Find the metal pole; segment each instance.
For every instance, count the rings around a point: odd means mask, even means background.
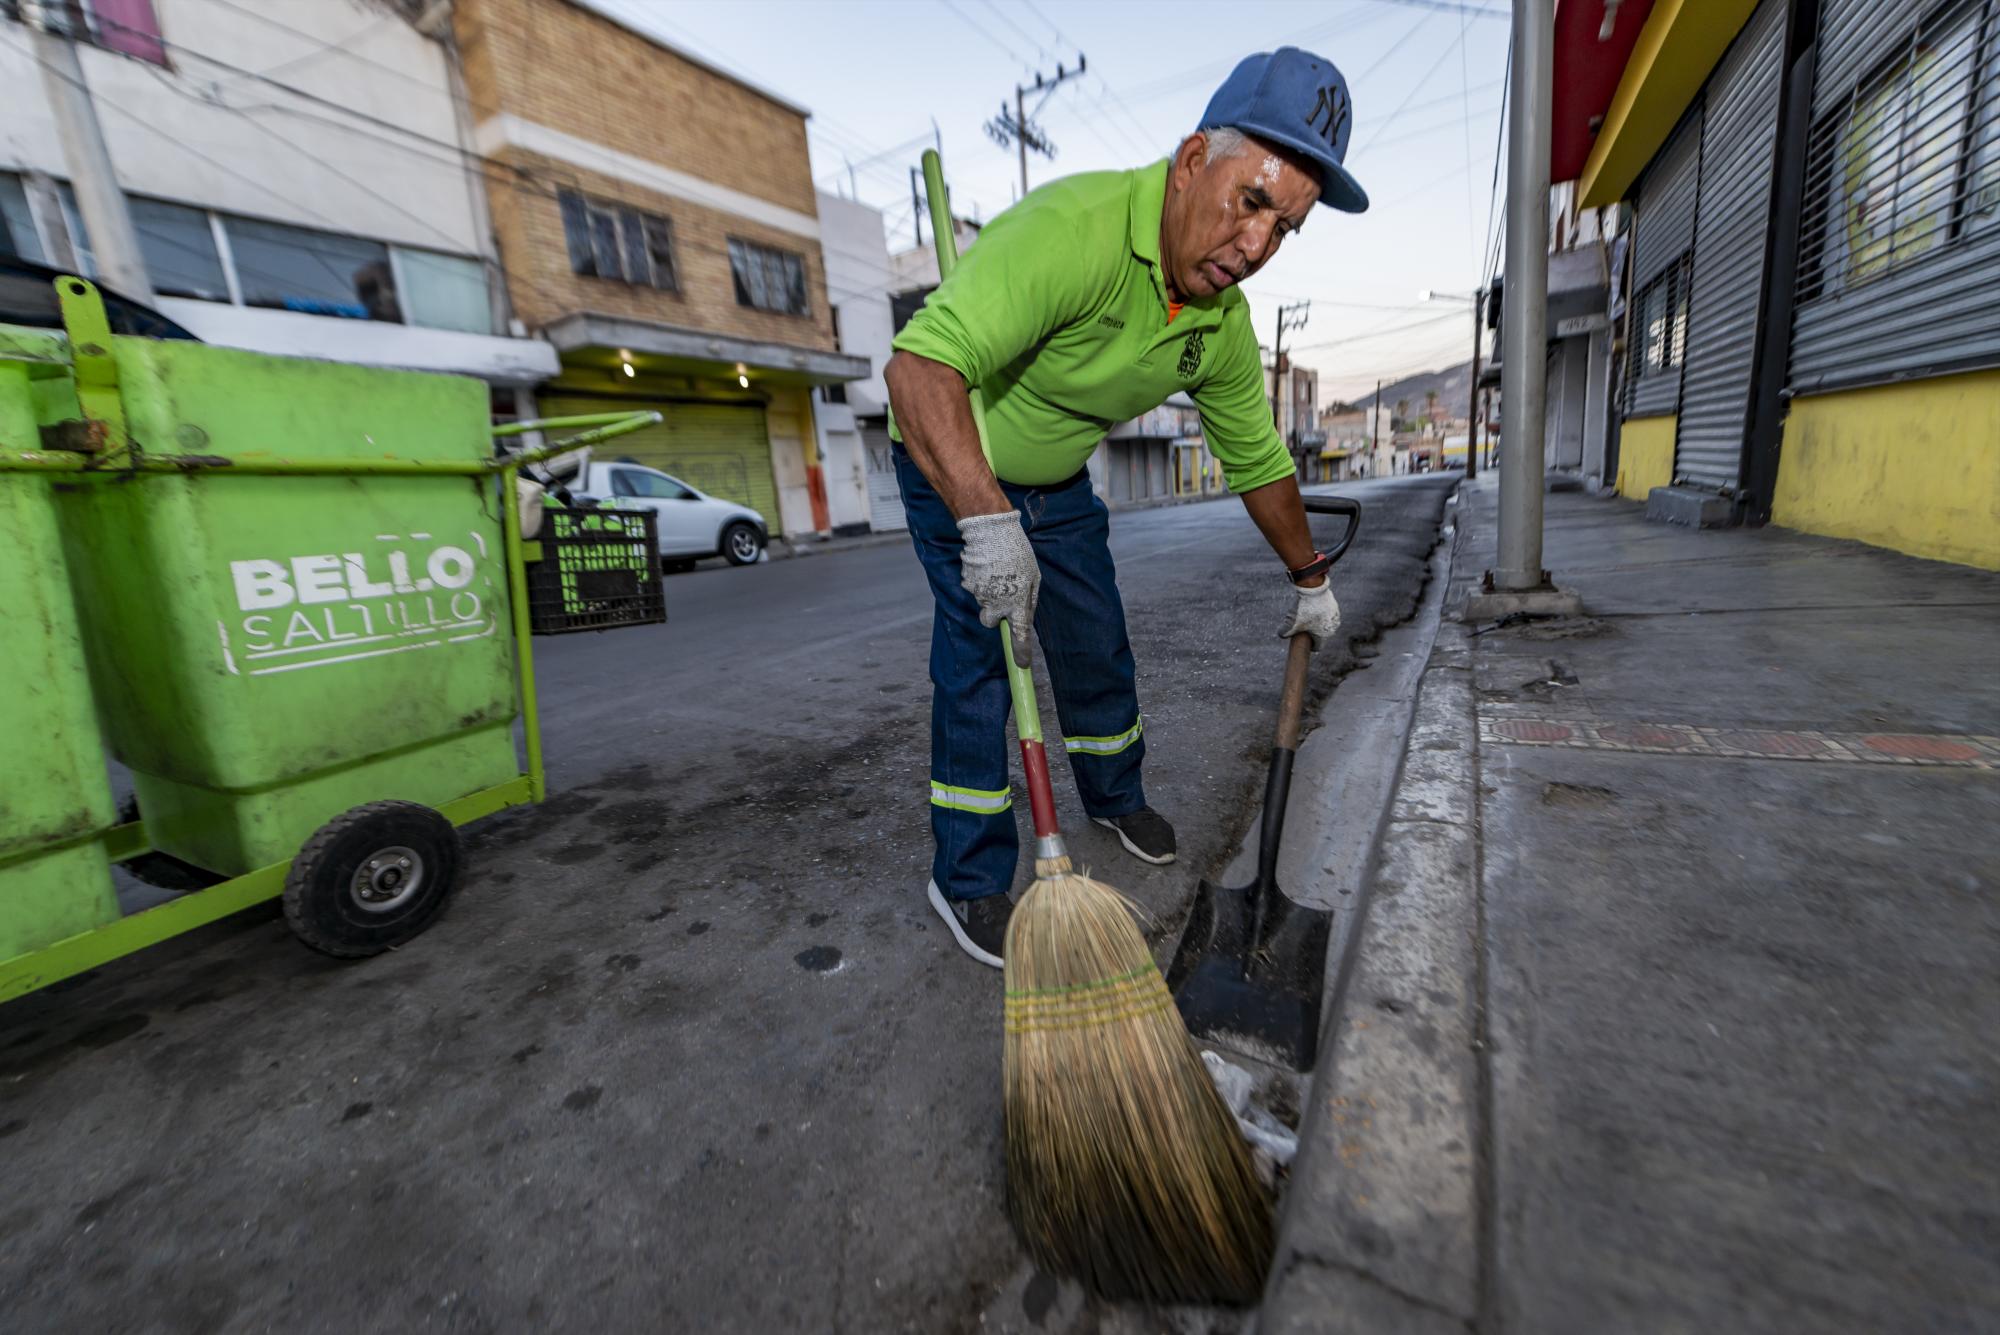
[[[1274,338],[1271,405],[1273,425],[1282,435],[1281,399],[1283,388],[1283,367],[1282,342],[1285,329],[1284,310],[1281,306],[1277,314]]]
[[[1509,122],[1504,321],[1498,555],[1491,579],[1496,590],[1518,592],[1543,586],[1543,469],[1545,407],[1548,194],[1549,190],[1553,0],[1513,0],[1512,106]]]
[[[1484,289],[1474,293],[1474,337],[1471,367],[1471,381],[1468,393],[1468,442],[1466,468],[1467,481],[1476,478],[1478,473],[1479,423],[1478,417],[1479,381],[1481,366]]]
[[[920,249],[923,243],[922,234],[923,205],[919,194],[918,179],[918,167],[912,166],[910,170],[912,201],[913,225],[915,229],[915,243]]]
[[[71,177],[72,185],[90,242],[97,277],[124,297],[149,305],[155,301],[136,232],[117,179],[72,40],[38,25],[33,32],[34,49]]]
[[[1015,136],[1018,150],[1021,194],[1023,199],[1028,192],[1027,145],[1028,130],[1024,107],[1024,90],[1017,83],[1016,92],[1016,132]]]
[[[1380,408],[1382,381],[1378,379],[1375,389],[1372,409],[1371,470],[1379,464],[1380,424],[1381,419]]]

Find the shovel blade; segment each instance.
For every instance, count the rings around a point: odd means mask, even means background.
[[[1225,888],[1203,881],[1167,977],[1189,1032],[1251,1056],[1304,1073],[1313,1069],[1317,1055],[1332,913],[1298,906],[1274,886],[1264,888],[1269,897],[1262,942],[1252,951],[1249,939],[1257,887]]]

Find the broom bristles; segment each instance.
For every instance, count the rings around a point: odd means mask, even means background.
[[[1005,1108],[1010,1210],[1029,1251],[1044,1267],[1073,1274],[1102,1296],[1162,1301],[1253,1302],[1261,1289],[1273,1252],[1272,1201],[1255,1174],[1248,1148],[1196,1050],[1125,899],[1109,886],[1072,871],[1067,857],[1037,862],[1037,877],[1012,914],[1005,949]]]

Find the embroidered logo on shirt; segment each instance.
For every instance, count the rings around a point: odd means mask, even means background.
[[[1126,322],[1107,314],[1099,317],[1098,323],[1119,330],[1123,330]]]
[[[1177,374],[1183,379],[1192,379],[1199,370],[1204,352],[1204,340],[1202,331],[1197,330],[1190,333],[1187,337],[1177,365]]]

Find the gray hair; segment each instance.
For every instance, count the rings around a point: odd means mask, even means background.
[[[1249,136],[1235,127],[1221,126],[1198,132],[1205,136],[1208,160],[1219,160],[1239,156],[1250,150]]]

